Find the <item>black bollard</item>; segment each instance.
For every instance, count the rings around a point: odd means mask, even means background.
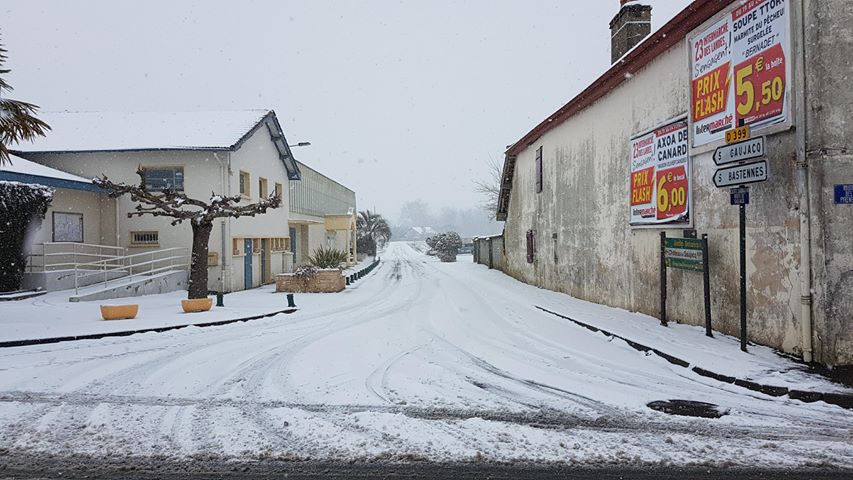
[[[219,307],[223,307],[224,305],[224,294],[221,292],[216,292],[216,306]]]
[[[288,306],[290,308],[294,308],[296,307],[294,299],[294,295],[293,293],[289,293],[285,296],[287,296]]]
[[[350,284],[350,280],[348,276],[346,277],[345,278],[345,285],[349,286]]]

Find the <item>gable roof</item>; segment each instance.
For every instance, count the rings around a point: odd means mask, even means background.
[[[16,156],[11,155],[11,161],[0,167],[0,180],[7,181],[13,181],[22,183],[44,185],[50,187],[97,192],[102,191],[90,180],[39,164]]]
[[[285,165],[290,180],[300,180],[299,171],[276,116],[274,110],[244,110],[240,111],[160,112],[40,112],[38,116],[52,127],[48,135],[16,146],[13,150],[23,153],[71,153],[94,152],[166,151],[235,151],[260,128],[266,126],[279,152],[279,157]]]
[[[588,87],[509,147],[505,153],[505,159],[501,182],[496,219],[504,222],[507,217],[516,157],[545,134],[560,125],[605,96],[659,56],[685,39],[687,35],[736,0],[695,0],[662,27],[630,51]]]

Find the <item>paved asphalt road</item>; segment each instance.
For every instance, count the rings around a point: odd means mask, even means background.
[[[708,468],[669,468],[665,467],[625,468],[616,465],[599,468],[560,466],[540,466],[520,464],[508,465],[480,465],[469,463],[447,464],[423,463],[396,464],[378,463],[364,464],[309,462],[273,462],[239,465],[204,461],[188,463],[158,463],[148,460],[130,463],[87,458],[83,457],[42,459],[39,465],[28,464],[26,458],[0,458],[0,479],[113,479],[118,478],[132,480],[165,479],[247,479],[286,478],[290,480],[325,479],[337,480],[352,479],[499,479],[527,480],[542,479],[575,479],[579,480],[620,479],[707,480],[727,479],[750,480],[756,479],[769,480],[848,480],[853,478],[853,471],[812,469],[790,470],[767,470]]]
[[[294,315],[219,327],[0,350],[0,477],[41,478],[532,478],[853,478],[853,471],[823,473],[731,471],[726,466],[761,468],[853,466],[853,414],[838,407],[767,396],[712,381],[536,309],[533,305],[566,302],[568,297],[532,287],[471,263],[442,264],[405,244],[391,244],[379,268],[345,292],[311,305],[319,297],[301,296],[303,310]],[[728,413],[721,419],[674,417],[648,409],[647,401],[674,399],[707,400]],[[616,315],[612,309],[572,302],[558,309],[588,309]],[[698,462],[711,470],[667,470],[660,465],[693,465]]]

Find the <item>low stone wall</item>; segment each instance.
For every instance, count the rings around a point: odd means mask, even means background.
[[[307,282],[291,273],[276,275],[275,279],[277,292],[301,293],[330,293],[339,292],[345,289],[345,280],[340,270],[319,270],[311,280]]]
[[[486,237],[476,237],[474,240],[474,259],[475,263],[482,264],[494,269],[503,270],[504,256],[504,238],[500,235],[495,235]]]

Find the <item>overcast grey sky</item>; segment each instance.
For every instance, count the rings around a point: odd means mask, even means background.
[[[13,97],[39,104],[44,110],[174,111],[261,108],[275,108],[290,143],[309,140],[313,145],[293,151],[298,159],[355,189],[360,209],[375,207],[395,219],[403,202],[421,197],[435,209],[447,206],[470,208],[481,201],[471,184],[491,156],[502,161],[502,151],[609,68],[609,21],[618,10],[619,0],[498,0],[230,1],[0,0],[0,35],[9,52]],[[651,0],[655,30],[689,4],[690,0]]]

